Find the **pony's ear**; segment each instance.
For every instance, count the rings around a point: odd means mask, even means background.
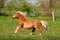
[[[16,13],[19,14],[20,14],[18,10]]]
[[[24,12],[25,17],[27,14],[26,13],[28,12]]]
[[[19,15],[19,12],[18,13]]]

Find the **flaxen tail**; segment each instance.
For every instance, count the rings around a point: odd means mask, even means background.
[[[40,21],[45,30],[49,29],[47,28],[48,24],[46,21],[45,21]]]

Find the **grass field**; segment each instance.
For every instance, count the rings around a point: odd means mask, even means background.
[[[32,31],[31,30],[23,29],[23,28],[17,32],[16,36],[13,35],[13,33],[15,29],[18,24],[18,21],[15,19],[10,18],[12,17],[8,17],[0,16],[0,40],[60,40],[60,18],[56,18],[55,22],[52,21],[52,18],[48,18],[44,17],[46,18],[42,17],[43,18],[39,17],[33,19],[44,20],[48,21],[49,25],[48,26],[48,31],[47,32],[43,30],[42,36],[39,36],[39,34],[36,30],[35,35],[30,35],[28,34]],[[30,18],[28,19],[32,19],[34,18]]]

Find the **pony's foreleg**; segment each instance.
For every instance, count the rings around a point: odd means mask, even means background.
[[[14,32],[16,35],[17,31],[21,28],[20,24],[19,26],[17,26],[15,31]]]
[[[31,35],[33,35],[35,31],[35,28],[33,26],[32,31],[30,34]]]

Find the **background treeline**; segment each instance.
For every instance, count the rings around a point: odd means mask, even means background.
[[[51,16],[52,11],[53,11],[60,7],[59,3],[60,5],[60,0],[35,0],[32,4],[32,0],[0,0],[0,15],[11,16],[14,12],[18,11],[22,11],[27,13],[28,16],[35,16],[33,17],[38,16]]]

